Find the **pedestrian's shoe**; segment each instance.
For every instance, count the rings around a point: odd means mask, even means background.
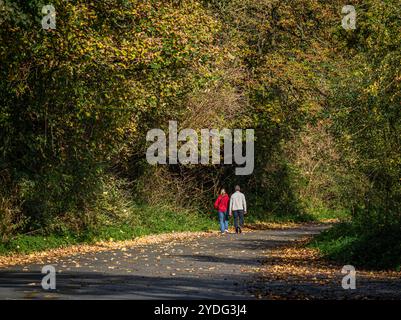
[[[240,233],[239,232],[239,227],[236,227],[236,234]]]
[[[240,233],[242,233],[242,231],[240,227],[238,227],[239,234]]]
[[[229,230],[227,229],[223,232],[228,233],[229,233]]]

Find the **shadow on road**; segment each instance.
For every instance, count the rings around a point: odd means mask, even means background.
[[[50,291],[43,290],[41,286],[41,282],[43,275],[39,273],[21,272],[2,272],[0,275],[0,299],[9,299],[4,293],[12,291],[19,294],[18,299],[22,298],[37,299],[49,298],[74,299],[103,299],[101,298],[114,299],[249,299],[253,297],[249,295],[245,296],[239,291],[235,292],[230,288],[234,285],[240,288],[246,280],[246,276],[230,275],[223,275],[217,279],[213,279],[197,278],[193,276],[183,277],[170,277],[172,278],[147,276],[114,275],[90,272],[91,273],[82,273],[78,272],[61,274],[57,274],[57,286],[56,290]]]

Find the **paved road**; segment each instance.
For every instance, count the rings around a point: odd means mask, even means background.
[[[52,262],[57,272],[56,282],[58,287],[53,292],[45,291],[41,288],[41,271],[42,265],[17,266],[0,271],[0,299],[254,299],[250,285],[256,274],[255,269],[261,265],[262,260],[266,258],[267,250],[277,246],[285,245],[304,236],[320,232],[323,227],[318,225],[308,225],[297,228],[282,230],[259,230],[239,235],[233,234],[201,238],[194,240],[131,247],[124,251],[120,250],[84,254],[62,258]]]

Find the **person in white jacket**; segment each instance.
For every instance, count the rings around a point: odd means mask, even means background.
[[[234,223],[235,229],[237,234],[242,232],[241,227],[243,227],[244,223],[244,215],[246,214],[247,210],[245,195],[244,194],[240,192],[240,186],[236,185],[238,186],[235,186],[235,193],[233,193],[230,199],[229,211],[229,215],[234,217]]]

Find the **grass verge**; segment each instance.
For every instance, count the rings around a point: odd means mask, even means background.
[[[309,244],[309,246],[318,249],[324,258],[344,264],[348,264],[352,265],[356,268],[365,268],[375,270],[393,270],[400,271],[401,267],[401,239],[400,226],[396,225],[384,226],[386,227],[378,226],[374,228],[368,229],[354,222],[342,222],[316,236]]]
[[[19,235],[4,243],[0,243],[0,255],[4,255],[16,253],[23,253],[23,254],[84,243],[90,244],[100,241],[117,241],[128,240],[147,235],[173,232],[188,231],[200,231],[217,230],[217,221],[208,215],[186,211],[176,212],[172,209],[161,207],[153,207],[136,205],[132,207],[132,211],[126,221],[106,225],[96,228],[89,229],[77,234],[68,231],[60,234],[40,235]]]

